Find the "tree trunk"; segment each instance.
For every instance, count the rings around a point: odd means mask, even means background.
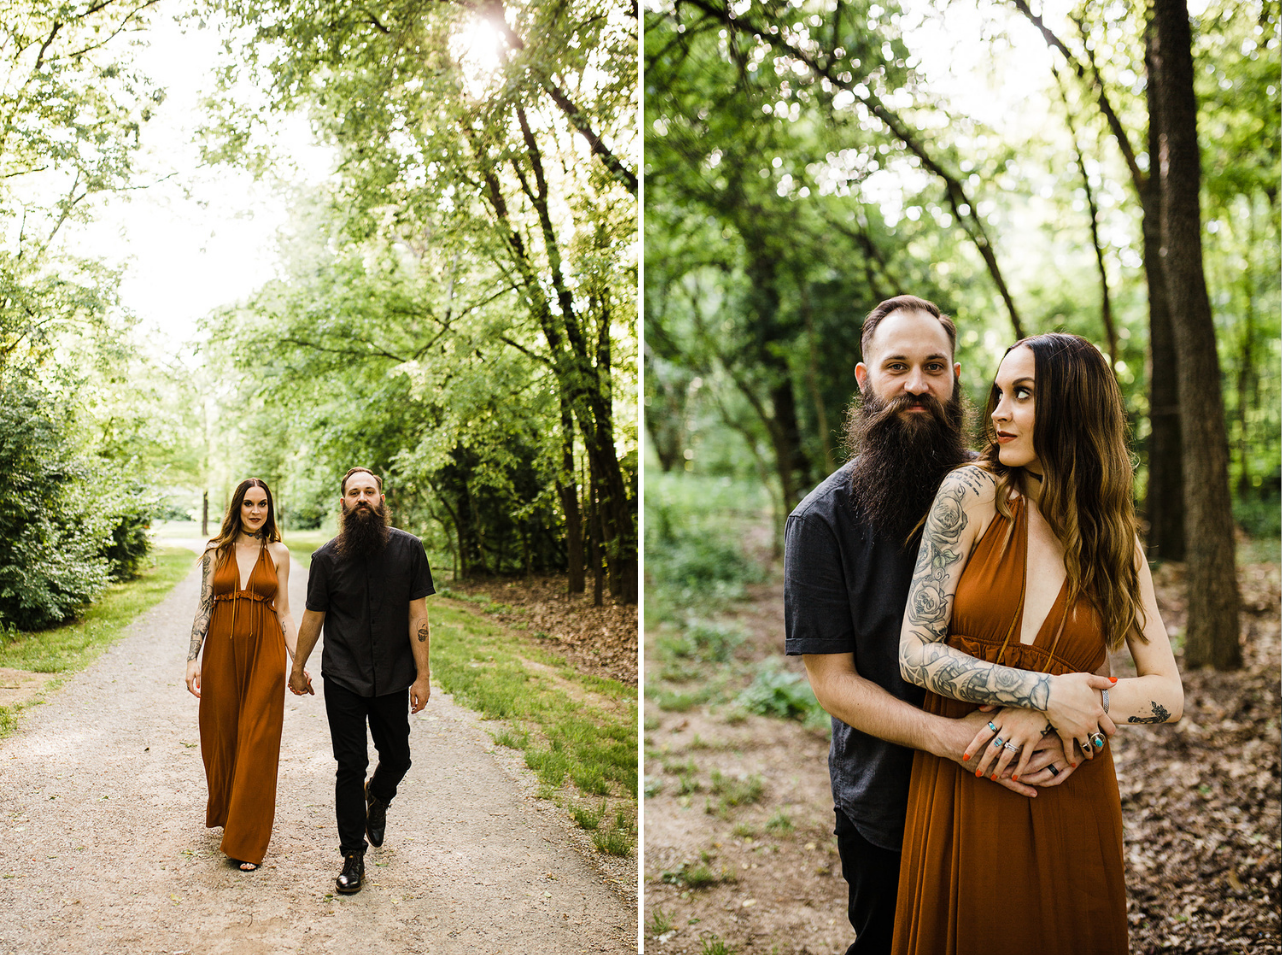
[[[1162,182],[1158,166],[1163,118],[1155,87],[1152,59],[1153,27],[1151,20],[1146,26],[1146,61],[1149,78],[1145,95],[1149,114],[1148,149],[1152,164],[1147,178],[1136,182],[1141,201],[1144,265],[1149,294],[1150,340],[1148,373],[1150,433],[1147,450],[1148,476],[1144,512],[1148,523],[1148,554],[1150,558],[1177,561],[1185,560],[1184,516],[1180,410],[1176,355],[1164,265],[1161,252]]]
[[[1155,0],[1153,64],[1162,121],[1160,168],[1162,184],[1162,247],[1178,362],[1183,452],[1187,557],[1188,615],[1185,650],[1186,666],[1233,669],[1241,666],[1232,520],[1228,478],[1228,448],[1214,328],[1202,263],[1199,198],[1200,173],[1189,17],[1185,0]]]
[[[568,593],[581,594],[585,589],[585,576],[583,530],[576,483],[573,448],[574,425],[568,403],[563,395],[561,401],[562,454],[561,471],[556,483],[565,518],[568,578]]]

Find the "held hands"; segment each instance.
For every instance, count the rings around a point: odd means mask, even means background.
[[[977,776],[988,776],[996,780],[1009,776],[1012,780],[1042,787],[1057,785],[1070,774],[1078,761],[1075,755],[1066,759],[1062,741],[1052,730],[1045,714],[1039,711],[1011,707],[990,712],[963,755],[964,764],[974,768]]]
[[[296,695],[314,694],[310,675],[301,667],[296,666],[291,669],[289,677],[289,689]]]
[[[430,698],[430,677],[425,674],[415,680],[410,689],[411,713],[418,713],[426,706]]]
[[[185,679],[188,690],[196,697],[200,699],[201,671],[199,659],[188,660]]]

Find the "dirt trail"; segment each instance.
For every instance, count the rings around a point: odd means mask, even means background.
[[[250,874],[233,869],[218,850],[222,829],[204,829],[205,787],[197,727],[197,704],[181,679],[199,578],[193,573],[96,662],[25,714],[18,734],[0,742],[0,955],[163,953],[414,952],[419,953],[635,953],[636,911],[605,880],[573,847],[562,815],[550,802],[534,799],[531,778],[498,753],[476,714],[455,704],[436,686],[428,708],[411,719],[414,764],[389,812],[386,844],[366,853],[366,888],[353,897],[335,895],[333,879],[341,867],[333,816],[333,764],[322,697],[318,648],[311,663],[317,697],[287,696],[274,835],[263,868]],[[306,572],[295,562],[290,605],[303,607]]]

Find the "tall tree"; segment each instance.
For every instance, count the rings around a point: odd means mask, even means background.
[[[439,295],[474,287],[486,313],[507,320],[480,349],[508,348],[541,365],[553,381],[560,411],[551,427],[560,430],[555,485],[570,535],[571,561],[584,554],[583,533],[598,548],[613,595],[637,600],[635,477],[621,454],[616,382],[632,380],[635,267],[628,262],[636,232],[636,176],[631,155],[635,82],[635,18],[618,5],[589,0],[563,6],[445,3],[427,8],[412,0],[391,0],[376,11],[350,0],[317,0],[304,4],[230,0],[219,5],[247,35],[246,58],[271,91],[273,110],[304,109],[340,153],[344,199],[350,211],[346,238],[356,244],[371,238],[424,252],[419,259],[436,272]],[[232,115],[224,128],[233,142],[246,127],[246,117]],[[449,327],[453,313],[446,299],[431,306]],[[583,587],[582,565],[571,566],[571,585]],[[427,347],[415,360],[442,359],[436,349]],[[578,476],[585,469],[590,482],[580,490]],[[244,67],[228,64],[228,81]],[[443,343],[454,336],[443,326]]]
[[[1214,325],[1204,276],[1199,195],[1201,178],[1191,34],[1186,0],[1154,0],[1153,78],[1162,119],[1159,159],[1162,188],[1162,248],[1176,349],[1176,364],[1182,408],[1199,410],[1181,415],[1186,538],[1188,554],[1188,616],[1185,657],[1189,667],[1211,665],[1220,670],[1241,667],[1232,513],[1228,475],[1228,449]]]
[[[1114,103],[1093,52],[1094,43],[1084,18],[1076,21],[1082,41],[1082,52],[1078,55],[1031,8],[1026,0],[1011,0],[1016,8],[1039,30],[1048,46],[1057,51],[1094,100],[1120,151],[1141,208],[1142,257],[1148,291],[1150,337],[1148,475],[1144,510],[1149,524],[1147,539],[1150,556],[1171,560],[1184,560],[1183,485],[1180,437],[1180,404],[1166,279],[1160,249],[1161,240],[1162,180],[1151,167],[1146,171],[1141,166],[1137,150]],[[1146,148],[1151,161],[1157,154],[1163,121],[1153,82],[1145,86],[1148,121]],[[1145,62],[1149,61],[1151,18],[1144,18]]]

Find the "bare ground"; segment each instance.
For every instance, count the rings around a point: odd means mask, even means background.
[[[666,712],[646,700],[647,791],[645,810],[645,913],[647,954],[697,955],[721,942],[738,954],[842,953],[854,938],[845,918],[846,890],[836,853],[826,757],[827,736],[794,722],[747,716],[725,705],[698,706],[686,712]],[[1279,929],[1279,572],[1275,563],[1242,567],[1243,639],[1248,665],[1239,673],[1184,672],[1186,707],[1182,722],[1170,727],[1126,726],[1112,742],[1122,791],[1127,859],[1128,910],[1132,952],[1282,953]],[[783,654],[782,586],[776,567],[771,583],[753,589],[732,614],[751,636],[735,657],[739,672],[729,694],[748,684],[747,662]],[[1184,611],[1181,568],[1167,565],[1157,576],[1159,599],[1168,629],[1183,628]],[[760,777],[764,788],[758,802],[723,808],[711,778],[714,770],[734,778]],[[661,669],[647,635],[647,674]],[[1123,650],[1113,667],[1121,673],[1130,662]]]
[[[262,870],[247,874],[231,867],[217,849],[221,831],[204,829],[205,788],[196,727],[196,701],[186,692],[181,673],[198,584],[194,575],[132,626],[127,637],[24,714],[18,734],[0,743],[0,951],[3,955],[67,953],[379,952],[482,953],[619,953],[636,951],[635,859],[617,868],[601,860],[553,803],[535,798],[535,781],[506,750],[496,750],[480,719],[435,687],[429,708],[412,719],[413,767],[390,811],[386,844],[367,853],[367,886],[356,897],[335,896],[333,880],[341,865],[333,819],[333,763],[321,698],[287,696],[274,837]],[[307,574],[297,564],[291,581],[300,607]]]

